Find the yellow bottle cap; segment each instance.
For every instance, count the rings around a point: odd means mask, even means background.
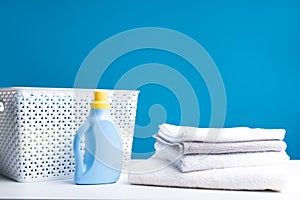
[[[91,105],[91,108],[98,109],[109,108],[109,104],[107,100],[107,93],[103,91],[94,91],[94,100]]]

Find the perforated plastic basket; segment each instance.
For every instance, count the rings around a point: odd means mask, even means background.
[[[89,112],[94,90],[86,89],[61,89],[39,88],[6,88],[0,90],[0,173],[19,182],[26,182],[52,180],[69,178],[73,177],[74,170],[73,137],[79,127],[85,120]],[[135,122],[136,108],[138,95],[139,91],[117,90],[106,90],[108,95],[108,100],[111,106],[110,111],[113,118],[121,133],[124,151],[124,169],[126,170],[128,162],[130,158]]]

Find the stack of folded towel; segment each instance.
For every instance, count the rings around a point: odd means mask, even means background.
[[[133,167],[128,180],[133,184],[154,185],[184,187],[220,189],[245,190],[270,190],[281,191],[285,186],[287,181],[286,177],[288,156],[285,152],[286,144],[283,140],[285,135],[285,129],[254,129],[243,127],[218,129],[214,128],[201,128],[178,126],[167,124],[161,124],[159,132],[154,137],[158,140],[155,144],[156,152],[154,156],[143,163]]]

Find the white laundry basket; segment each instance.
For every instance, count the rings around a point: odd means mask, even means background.
[[[63,89],[41,88],[6,88],[0,90],[0,173],[5,176],[20,182],[29,182],[72,178],[74,171],[73,137],[81,124],[85,121],[90,109],[90,104],[93,99],[93,90],[87,89]],[[104,90],[107,91],[111,114],[121,133],[124,151],[124,169],[126,170],[129,159],[130,161],[132,143],[134,131],[138,91],[118,90]]]

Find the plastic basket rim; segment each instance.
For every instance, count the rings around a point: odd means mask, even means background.
[[[0,91],[6,91],[10,90],[23,91],[33,92],[42,91],[51,91],[70,92],[77,92],[100,91],[98,90],[109,92],[114,92],[127,94],[130,93],[139,94],[140,91],[138,90],[122,90],[106,89],[94,88],[96,89],[86,88],[61,88],[43,87],[2,87],[4,88],[0,88]]]

